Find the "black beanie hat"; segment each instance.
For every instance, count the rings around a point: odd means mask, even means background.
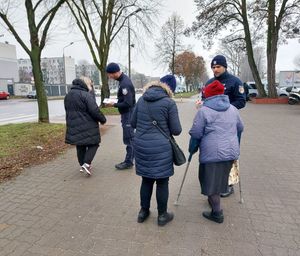
[[[226,58],[222,55],[218,55],[214,57],[211,62],[211,67],[213,67],[215,65],[220,65],[226,68],[227,68],[227,63]]]
[[[113,63],[109,63],[106,68],[106,72],[109,73],[115,73],[120,71],[120,68],[118,64],[116,63],[111,62]]]
[[[160,81],[163,83],[167,84],[174,94],[176,87],[176,79],[174,75],[168,74],[170,75],[165,75],[164,77],[160,78]]]

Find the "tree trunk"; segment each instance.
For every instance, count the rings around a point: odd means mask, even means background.
[[[38,112],[39,118],[38,116],[38,121],[44,123],[49,123],[49,116],[47,98],[43,81],[43,79],[40,62],[41,63],[40,55],[41,57],[41,52],[38,46],[34,47],[33,47],[31,52],[30,57],[32,64],[32,69],[37,96],[38,106]]]
[[[102,108],[104,106],[103,102],[104,98],[109,98],[110,96],[110,92],[108,82],[108,77],[106,72],[106,68],[109,52],[109,46],[102,45],[102,46],[98,51],[100,63],[100,66],[98,67],[100,71],[101,77],[101,84],[102,82],[101,91],[101,104]],[[98,61],[94,61],[95,65],[97,62]]]
[[[172,55],[172,70],[171,71],[174,76],[175,72],[175,53],[173,50]]]
[[[110,92],[108,84],[108,79],[107,74],[105,68],[105,67],[100,69],[101,77],[102,86],[101,87],[101,106],[104,106],[103,103],[104,98],[109,98],[110,96]]]
[[[264,89],[264,87],[261,81],[257,67],[254,59],[253,48],[252,44],[251,37],[248,20],[247,15],[247,7],[246,0],[242,0],[242,13],[245,37],[246,46],[248,62],[253,76],[255,82],[257,87],[258,92],[261,97],[266,97],[266,93]]]
[[[276,69],[275,65],[276,65],[277,50],[278,36],[278,31],[276,31],[275,24],[275,13],[276,1],[274,0],[269,0],[268,3],[269,3],[268,8],[268,23],[267,44],[267,70],[268,90],[268,94],[270,98],[275,98],[277,97],[277,93],[275,83]]]
[[[172,53],[172,63],[171,67],[172,69],[171,71],[174,76],[175,73],[175,63],[176,47],[176,37],[177,35],[175,33],[176,29],[175,24],[175,20],[174,22],[174,31],[173,38]]]

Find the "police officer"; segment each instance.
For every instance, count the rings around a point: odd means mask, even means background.
[[[230,103],[238,109],[245,107],[246,101],[246,97],[244,88],[243,84],[240,79],[229,73],[228,74],[227,67],[227,63],[226,58],[222,55],[217,55],[212,59],[211,63],[211,67],[214,74],[214,77],[210,79],[206,82],[206,86],[207,85],[211,83],[215,80],[219,81],[224,85],[225,89],[225,90],[224,94],[229,96]],[[227,193],[221,194],[221,197],[226,197],[230,195],[234,192],[233,185],[229,185]],[[238,134],[239,140],[240,142],[240,138],[241,134]]]
[[[120,163],[115,165],[115,168],[119,170],[123,170],[132,168],[133,164],[134,155],[133,150],[133,145],[132,141],[133,137],[133,129],[130,124],[132,112],[136,102],[135,95],[135,91],[132,82],[128,76],[121,72],[118,64],[114,63],[109,63],[106,68],[107,73],[109,78],[119,81],[119,87],[117,95],[118,99],[118,103],[112,103],[106,104],[118,108],[118,110],[121,115],[121,121],[123,132],[123,142],[126,146],[126,156],[124,161]]]

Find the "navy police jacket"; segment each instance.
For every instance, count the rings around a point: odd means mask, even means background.
[[[123,73],[122,73],[120,77],[117,79],[119,82],[119,87],[117,95],[118,98],[118,102],[114,104],[114,107],[117,107],[120,114],[123,114],[128,112],[132,110],[135,105],[136,101],[135,96],[135,92],[134,87],[129,77]]]
[[[230,103],[238,109],[245,107],[246,103],[246,96],[244,91],[244,87],[240,79],[230,74],[226,71],[221,75],[222,76],[212,78],[207,81],[205,85],[211,84],[214,80],[218,80],[225,86],[225,90],[224,95],[228,95]]]

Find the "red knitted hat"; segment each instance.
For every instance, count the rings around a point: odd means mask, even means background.
[[[214,81],[206,86],[205,85],[204,92],[204,97],[207,98],[212,96],[224,94],[224,86],[220,81],[216,80],[214,80]]]

